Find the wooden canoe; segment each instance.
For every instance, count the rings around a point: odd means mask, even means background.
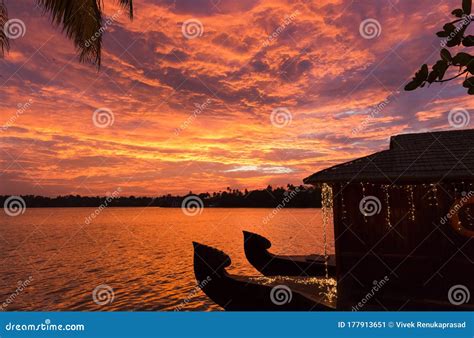
[[[229,274],[225,269],[231,265],[231,258],[220,250],[194,242],[194,272],[199,286],[208,297],[226,310],[235,311],[329,311],[335,309],[335,301],[328,297],[328,284],[324,285],[321,279],[313,278],[298,278],[282,277],[276,278],[235,276]]]
[[[250,264],[256,268],[261,273],[265,276],[297,276],[320,277],[325,277],[326,274],[325,259],[323,255],[298,256],[284,256],[272,254],[268,250],[271,246],[271,242],[263,236],[246,231],[244,231],[244,244],[245,254]],[[328,257],[328,264],[327,269],[329,277],[334,277],[336,273],[335,258],[334,254]]]

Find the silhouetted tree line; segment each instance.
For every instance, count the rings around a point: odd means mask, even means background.
[[[73,195],[53,197],[47,197],[31,195],[25,195],[21,196],[25,202],[27,208],[52,207],[96,207],[103,205],[114,207],[144,207],[148,206],[161,207],[180,207],[186,197],[193,196],[197,196],[202,200],[204,207],[251,208],[273,208],[283,204],[284,207],[295,208],[317,208],[321,207],[321,192],[318,188],[303,186],[295,186],[290,184],[285,187],[280,187],[274,188],[269,186],[265,189],[252,191],[227,188],[226,190],[212,193],[189,194],[182,196],[174,196],[170,194],[164,195],[157,197],[137,197],[133,196],[123,197],[119,196],[114,198],[103,196],[90,197],[86,196]],[[0,196],[0,202],[3,206],[5,201],[9,196]]]

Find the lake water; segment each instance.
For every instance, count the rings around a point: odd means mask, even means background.
[[[323,253],[323,229],[320,209],[282,209],[265,225],[263,221],[274,209],[204,209],[201,215],[187,217],[180,209],[146,208],[106,208],[88,225],[84,220],[97,209],[91,208],[61,208],[57,209],[27,209],[24,214],[16,217],[0,216],[0,308],[3,302],[3,310],[98,310],[102,311],[125,310],[156,310],[173,311],[177,306],[182,310],[221,310],[200,291],[193,292],[196,286],[193,270],[193,252],[192,241],[208,244],[224,251],[233,259],[229,272],[254,276],[260,275],[247,261],[244,254],[242,229],[262,234],[273,242],[271,252],[279,254],[306,254]],[[332,226],[329,226],[328,237],[329,252],[334,253]],[[96,300],[92,299],[95,290]]]

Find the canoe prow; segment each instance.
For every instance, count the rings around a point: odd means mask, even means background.
[[[225,268],[231,265],[231,258],[226,254],[222,251],[206,245],[195,242],[193,242],[194,250],[194,261],[195,273],[196,271],[196,264],[201,275],[203,272],[205,276],[201,276],[202,279],[206,279],[208,277],[213,274],[222,274],[226,273]]]
[[[271,246],[271,242],[266,238],[258,234],[247,231],[243,231],[245,243],[249,246],[260,247],[264,249],[269,249]]]
[[[250,264],[254,266],[261,273],[266,276],[301,276],[322,277],[326,275],[326,270],[325,257],[322,255],[298,256],[284,256],[272,254],[268,250],[271,246],[271,242],[263,236],[247,231],[243,231],[244,239],[244,246],[245,254]],[[335,260],[334,256],[328,256],[327,272],[329,277],[335,276],[336,271],[335,264]]]

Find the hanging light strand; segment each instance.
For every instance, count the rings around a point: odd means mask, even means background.
[[[333,193],[332,189],[328,184],[324,183],[321,190],[322,203],[323,225],[323,237],[324,247],[325,269],[325,277],[329,279],[328,266],[328,262],[327,237],[327,230],[330,219],[333,209]]]
[[[407,188],[408,197],[409,201],[409,218],[411,221],[415,221],[415,212],[414,193],[414,189],[413,185],[408,185]]]
[[[384,185],[383,184],[382,189],[384,193],[386,209],[386,222],[388,226],[389,227],[391,228],[392,227],[391,220],[391,213],[390,202],[389,189],[389,185]]]

